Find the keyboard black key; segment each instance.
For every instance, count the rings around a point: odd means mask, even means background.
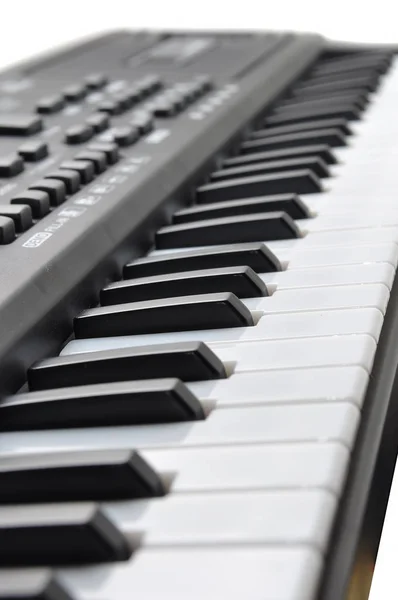
[[[206,184],[197,189],[197,202],[201,204],[205,203],[222,202],[220,201],[249,198],[251,197],[291,193],[305,194],[308,193],[317,193],[323,190],[320,180],[309,170],[293,170],[280,173],[238,178],[234,178],[230,180]]]
[[[66,143],[71,145],[84,143],[92,138],[94,134],[94,128],[88,125],[75,125],[68,128],[65,135],[65,139]]]
[[[250,267],[244,266],[233,266],[235,267],[207,269],[160,275],[122,281],[110,284],[100,291],[100,304],[107,306],[116,304],[148,300],[197,294],[216,293],[228,291],[241,298],[268,296],[266,285]]]
[[[216,181],[225,180],[237,177],[251,176],[296,170],[310,170],[318,177],[325,177],[329,176],[329,170],[326,164],[320,159],[316,157],[305,157],[303,158],[288,159],[279,161],[255,162],[251,164],[238,166],[234,167],[224,168],[211,174],[211,181]]]
[[[236,200],[196,206],[176,212],[173,217],[173,223],[178,224],[204,220],[209,219],[258,213],[265,213],[278,211],[282,211],[288,214],[292,219],[305,219],[311,217],[311,213],[303,201],[295,194],[271,196],[252,198],[245,200]]]
[[[9,218],[13,220],[16,232],[21,233],[25,231],[31,227],[33,223],[32,220],[32,212],[30,207],[26,205],[6,204],[8,205],[0,205],[0,216]]]
[[[90,427],[102,427],[122,425],[191,421],[205,418],[199,401],[180,380],[168,378],[118,382],[62,388],[20,394],[4,399],[0,406],[0,431],[14,431]]]
[[[30,162],[36,162],[41,160],[47,157],[49,152],[47,143],[32,140],[26,142],[18,148],[18,153],[25,161]]]
[[[106,153],[102,151],[96,151],[84,150],[74,157],[75,162],[77,160],[88,161],[92,163],[96,174],[99,174],[105,171],[108,165]]]
[[[330,147],[325,145],[310,145],[308,146],[296,147],[287,149],[264,152],[257,152],[253,150],[249,150],[241,149],[243,154],[225,160],[222,167],[230,167],[241,166],[257,162],[268,162],[305,158],[318,158],[328,165],[338,163]]]
[[[246,307],[237,297],[230,293],[220,293],[216,294],[207,294],[138,302],[107,307],[98,307],[84,311],[74,321],[75,337],[80,338],[102,337],[190,330],[211,329],[247,326],[253,325],[252,315]]]
[[[60,170],[64,170],[63,169],[76,172],[81,180],[82,184],[86,184],[92,181],[95,175],[95,168],[91,160],[87,160],[75,160],[63,162],[60,166]]]
[[[115,164],[119,159],[120,154],[119,153],[119,149],[117,144],[112,143],[100,142],[96,142],[89,145],[88,148],[90,150],[104,152],[106,156],[109,165]]]
[[[265,129],[256,130],[252,132],[250,138],[253,139],[276,135],[292,134],[297,132],[310,131],[322,129],[336,129],[345,135],[351,135],[352,131],[346,119],[321,119],[305,122],[300,122],[296,124],[281,125],[271,126],[267,125]]]
[[[285,148],[300,147],[306,145],[322,144],[332,147],[341,147],[346,145],[346,141],[344,135],[337,129],[321,129],[313,131],[295,132],[296,133],[281,135],[268,135],[244,142],[244,149],[250,152],[253,147],[256,150],[265,151],[276,150]]]
[[[48,193],[44,191],[36,190],[27,190],[19,194],[11,199],[11,204],[20,205],[26,205],[30,206],[34,218],[37,219],[43,218],[50,210],[50,197]]]
[[[9,136],[25,136],[32,135],[41,131],[43,127],[42,119],[36,116],[28,114],[8,113],[0,113],[0,135]]]
[[[341,61],[329,61],[316,67],[312,72],[315,75],[322,74],[326,75],[337,74],[347,76],[351,71],[355,75],[359,70],[364,68],[369,70],[371,72],[383,74],[387,67],[387,63],[383,58],[377,57],[371,59],[368,57],[353,57],[353,59]]]
[[[25,566],[97,563],[121,560],[127,560],[131,553],[122,534],[94,503],[49,504],[6,506],[0,507],[0,566]]]
[[[87,92],[86,86],[81,84],[73,84],[66,87],[63,91],[64,97],[69,101],[74,102],[82,100],[86,96]]]
[[[54,95],[48,96],[43,98],[39,100],[36,106],[37,113],[45,114],[53,114],[58,112],[64,108],[65,104],[65,99],[60,95]]]
[[[28,372],[29,387],[31,391],[64,387],[121,381],[128,381],[137,377],[145,379],[173,377],[186,381],[197,381],[224,378],[225,372],[224,365],[212,351],[203,342],[190,342],[172,343],[85,353],[57,357],[43,360],[31,367]]]
[[[290,107],[276,112],[271,116],[266,119],[266,125],[273,124],[280,124],[297,123],[303,121],[309,121],[321,119],[332,119],[337,118],[345,119],[349,121],[354,120],[359,120],[361,117],[361,113],[360,109],[343,103],[344,104],[338,104],[324,105],[313,107],[304,105],[300,108],[296,108],[294,109]]]
[[[15,240],[15,226],[14,222],[10,217],[0,216],[0,245],[5,245],[10,243]]]
[[[137,259],[127,264],[124,268],[123,274],[125,278],[134,277],[142,277],[170,273],[175,273],[197,269],[216,268],[243,265],[249,266],[256,272],[261,273],[281,271],[281,265],[276,256],[262,243],[224,245],[201,249],[164,255],[160,254]]]
[[[282,101],[275,107],[275,113],[279,114],[286,111],[295,110],[299,110],[303,108],[312,109],[316,110],[317,108],[326,107],[330,108],[335,105],[339,106],[344,105],[348,108],[358,108],[359,110],[363,110],[367,103],[367,99],[360,94],[356,93],[348,93],[334,96],[330,95],[312,98],[293,98]]]
[[[111,500],[116,500],[162,496],[164,489],[161,479],[138,453],[130,450],[109,450],[103,451],[81,451],[35,454],[24,454],[2,457],[0,471],[0,504],[22,504],[44,502],[57,502]]]
[[[109,116],[105,113],[100,112],[89,116],[86,120],[86,124],[93,128],[95,133],[100,133],[106,130],[110,125],[110,120]]]
[[[57,171],[51,172],[44,178],[54,179],[62,181],[65,185],[67,193],[70,194],[77,192],[80,187],[81,181],[79,173],[68,169],[61,168]]]
[[[54,179],[43,179],[29,186],[29,190],[39,190],[47,193],[49,197],[51,206],[57,206],[63,203],[66,199],[66,187],[63,181]]]
[[[0,157],[0,177],[8,178],[13,177],[21,173],[24,169],[24,165],[23,161],[21,157],[15,154],[11,154],[6,156]]]
[[[331,92],[345,90],[358,90],[362,89],[369,92],[374,91],[377,82],[374,76],[363,75],[361,76],[357,76],[342,78],[338,81],[324,82],[320,82],[317,80],[304,82],[299,85],[294,87],[292,91],[295,97],[307,95],[311,95],[315,93],[321,93],[326,95]]]
[[[0,569],[0,600],[72,600],[71,596],[66,591],[54,577],[51,569],[41,568],[13,568],[9,569]]]
[[[301,235],[294,221],[285,212],[273,212],[221,218],[168,226],[160,229],[156,235],[156,245],[158,249],[165,249],[222,244],[245,243],[259,241],[268,241],[297,238]]]

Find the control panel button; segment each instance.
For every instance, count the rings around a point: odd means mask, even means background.
[[[61,204],[65,201],[66,197],[66,187],[64,182],[60,180],[54,179],[43,179],[31,185],[29,189],[32,190],[40,190],[45,192],[48,194],[51,206],[57,206]]]
[[[14,222],[10,217],[0,216],[0,245],[8,244],[14,241],[15,237],[15,227]]]
[[[42,130],[43,126],[42,119],[33,115],[13,113],[11,114],[0,114],[0,135],[19,136],[26,136],[35,134]]]
[[[31,140],[24,143],[18,150],[19,155],[27,162],[36,162],[41,160],[47,157],[49,153],[48,146],[46,143],[39,141],[35,141]]]
[[[117,145],[113,143],[101,142],[96,142],[89,145],[88,148],[90,150],[103,152],[106,154],[107,160],[109,165],[115,164],[119,159],[119,150]]]
[[[24,164],[22,159],[17,155],[10,155],[8,156],[0,157],[0,177],[4,177],[7,178],[15,176],[21,173],[24,169]]]
[[[99,73],[91,73],[93,74],[88,75],[85,79],[86,86],[90,89],[99,89],[105,86],[108,81],[107,77],[103,74]]]
[[[92,181],[95,175],[95,171],[93,163],[90,161],[79,160],[77,161],[66,161],[60,165],[60,170],[65,170],[73,172],[77,172],[81,180],[82,184],[86,184]]]
[[[37,113],[45,114],[53,114],[59,112],[65,106],[65,102],[64,98],[60,95],[54,95],[52,96],[48,96],[43,98],[39,100],[36,106]]]
[[[80,101],[86,96],[87,90],[85,85],[77,84],[76,84],[68,86],[63,92],[65,97],[68,101]]]
[[[113,138],[116,143],[120,146],[125,147],[130,145],[137,141],[140,137],[140,133],[138,128],[133,126],[124,126],[122,127],[118,127],[113,130]]]
[[[92,151],[86,150],[88,151],[83,151],[74,157],[75,162],[77,160],[89,161],[93,164],[96,174],[99,174],[105,171],[108,165],[106,153],[102,151]]]
[[[154,121],[153,117],[149,113],[143,112],[139,112],[134,114],[130,122],[131,125],[138,128],[141,135],[148,133],[153,130],[154,126]]]
[[[110,123],[109,116],[105,113],[96,113],[89,116],[86,120],[86,124],[94,129],[95,133],[99,133],[105,130],[109,127]]]
[[[94,133],[94,129],[87,125],[74,125],[67,129],[65,137],[66,144],[78,144],[83,143],[89,140],[93,137]]]
[[[75,171],[63,169],[62,170],[62,166],[58,171],[52,172],[45,176],[45,178],[54,179],[58,179],[64,183],[68,194],[72,194],[78,191],[81,182],[79,174]]]
[[[32,220],[32,212],[30,207],[26,205],[16,205],[8,204],[6,205],[0,205],[0,216],[9,218],[13,220],[16,232],[21,233],[25,231],[31,227],[33,223]]]
[[[50,210],[50,198],[48,193],[44,191],[31,189],[33,190],[28,190],[12,198],[11,204],[16,205],[26,205],[30,207],[34,218],[37,219],[43,218]]]
[[[117,101],[112,100],[109,100],[102,102],[97,108],[99,111],[107,113],[111,115],[118,115],[122,113],[123,109],[121,103]]]

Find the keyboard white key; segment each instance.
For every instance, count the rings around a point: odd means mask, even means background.
[[[318,551],[304,546],[288,547],[279,546],[215,547],[206,548],[160,549],[139,550],[128,562],[110,566],[103,566],[80,569],[64,569],[61,573],[61,579],[77,600],[97,600],[101,598],[108,600],[130,600],[132,593],[142,600],[205,600],[219,600],[224,597],[231,600],[306,600],[313,598],[319,579],[322,562],[322,558]]]

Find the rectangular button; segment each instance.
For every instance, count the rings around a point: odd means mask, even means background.
[[[232,327],[237,326],[249,326],[253,325],[251,313],[237,297],[230,293],[220,293],[189,296],[131,303],[107,307],[102,307],[86,310],[80,316],[76,317],[74,322],[75,334],[77,338],[137,334],[183,330]]]
[[[197,191],[197,202],[201,204],[231,200],[248,198],[258,196],[292,193],[304,194],[309,193],[316,193],[322,191],[322,186],[320,181],[310,170],[298,170],[272,174],[240,178],[214,183],[210,183],[200,187]]]
[[[216,293],[221,293],[227,290],[240,298],[267,296],[268,292],[266,285],[250,267],[244,266],[199,270],[140,278],[124,280],[110,284],[100,291],[100,301],[103,306],[108,306],[114,304],[133,302],[197,294]]]
[[[103,426],[167,422],[202,419],[204,415],[201,404],[183,383],[177,379],[151,379],[149,380],[120,382],[70,387],[19,394],[5,399],[0,406],[0,431],[14,431]]]
[[[169,249],[222,244],[244,243],[274,240],[297,238],[301,236],[300,231],[293,220],[285,212],[264,213],[214,219],[168,226],[161,228],[156,235],[156,248],[161,249]]]
[[[223,245],[197,251],[189,250],[177,254],[155,255],[139,258],[127,264],[124,268],[123,274],[126,279],[133,277],[141,277],[187,271],[196,269],[215,268],[243,265],[247,265],[255,271],[263,273],[276,271],[281,269],[281,265],[273,253],[262,243]]]
[[[0,115],[0,135],[17,136],[25,136],[32,135],[42,130],[43,124],[42,119],[34,115],[13,113],[4,113]]]
[[[43,504],[23,506],[19,505],[0,508],[0,565],[7,566],[54,565],[105,562],[127,559],[131,553],[123,536],[96,504],[91,503]]]
[[[203,343],[196,341],[177,344],[166,344],[146,346],[81,355],[70,357],[63,356],[44,360],[31,367],[28,372],[29,387],[31,391],[64,387],[116,382],[117,381],[128,381],[133,378],[146,379],[172,377],[178,378],[184,381],[193,381],[215,379],[226,377],[224,366],[214,353]]]

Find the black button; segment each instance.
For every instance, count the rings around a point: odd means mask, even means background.
[[[130,109],[136,102],[135,95],[127,91],[123,91],[116,94],[112,97],[120,106],[123,112]]]
[[[48,150],[48,146],[46,143],[39,141],[28,141],[18,148],[18,152],[20,156],[22,156],[25,161],[30,162],[36,162],[41,160],[47,157],[49,152]]]
[[[147,75],[136,83],[137,87],[143,91],[146,96],[150,95],[155,92],[162,88],[162,82],[160,78],[156,75]]]
[[[176,111],[179,112],[183,110],[189,103],[189,101],[185,95],[171,89],[164,92],[162,96],[161,100],[166,101],[172,103]]]
[[[27,205],[23,205],[10,204],[6,205],[0,205],[0,216],[7,217],[13,220],[16,232],[21,233],[25,231],[31,227],[33,223],[32,218],[32,213],[31,208]]]
[[[94,167],[96,175],[105,171],[108,165],[106,156],[105,152],[99,151],[94,151],[84,150],[74,157],[74,161],[79,160],[88,161],[92,163]]]
[[[144,90],[138,86],[132,86],[127,90],[126,94],[128,94],[130,101],[132,106],[138,103],[143,99],[145,98],[146,94],[145,90]]]
[[[139,113],[133,114],[131,121],[130,119],[130,124],[135,127],[138,128],[141,135],[148,133],[153,129],[154,125],[154,121],[152,117],[149,113],[141,112],[143,113]]]
[[[113,143],[101,142],[96,142],[89,145],[87,149],[91,150],[103,152],[106,154],[107,160],[109,165],[115,164],[119,159],[119,149],[117,145]]]
[[[0,245],[9,244],[15,240],[15,227],[14,222],[11,218],[7,217],[0,216]]]
[[[107,84],[108,79],[107,78],[104,74],[98,73],[94,73],[89,75],[85,78],[85,82],[88,88],[93,89],[99,89],[103,87]]]
[[[164,491],[161,479],[156,473],[138,453],[130,450],[109,450],[103,451],[78,451],[14,456],[11,461],[2,460],[2,469],[0,473],[0,503],[21,504],[43,502],[60,502],[129,499],[162,496]],[[0,591],[1,589],[1,570],[0,572]]]
[[[293,220],[285,212],[274,212],[270,213],[228,217],[170,226],[160,229],[156,235],[156,248],[161,249],[167,249],[224,244],[242,243],[260,241],[270,241],[300,237],[300,232]]]
[[[83,143],[91,139],[94,134],[94,130],[92,127],[85,125],[76,125],[71,127],[66,131],[66,135],[65,139],[68,144],[78,144]]]
[[[4,506],[0,508],[0,562],[2,566],[22,566],[94,563],[122,560],[128,559],[130,553],[123,535],[99,509],[96,504],[89,503],[57,504],[50,505]]]
[[[262,196],[290,193],[317,193],[323,190],[320,180],[309,170],[293,171],[272,174],[238,178],[216,183],[211,183],[200,187],[197,191],[197,199],[198,203],[208,203]]]
[[[317,177],[327,177],[330,175],[328,167],[321,159],[314,157],[305,157],[303,158],[294,158],[285,160],[264,162],[255,162],[249,164],[232,167],[224,168],[211,174],[211,181],[218,181],[230,179],[237,177],[252,176],[257,175],[295,170],[310,169]]]
[[[16,114],[0,114],[0,135],[21,136],[25,136],[32,135],[41,131],[43,127],[43,123],[41,118],[35,116],[24,114]]]
[[[189,421],[204,419],[203,409],[199,401],[182,381],[169,378],[117,382],[61,388],[20,394],[2,400],[0,407],[0,431],[14,431],[85,427],[92,427]]]
[[[189,82],[187,83],[180,83],[174,84],[172,89],[177,92],[181,94],[186,100],[188,104],[194,101],[202,95],[202,86],[198,83],[193,83]]]
[[[242,265],[251,267],[255,272],[262,273],[281,271],[281,264],[275,255],[263,243],[251,243],[247,244],[240,244],[216,246],[210,249],[190,250],[183,252],[155,255],[137,259],[129,263],[124,267],[123,276],[127,279],[131,277],[144,277],[161,274],[176,273],[198,269],[217,268]]]
[[[253,326],[253,319],[250,311],[237,297],[230,293],[195,295],[123,304],[114,306],[93,308],[85,311],[74,320],[75,338],[83,338],[133,335],[176,331],[210,329],[247,326]],[[4,424],[4,420],[1,416],[2,405],[0,405],[0,430]]]
[[[28,188],[31,190],[39,190],[43,191],[47,193],[50,199],[50,204],[53,206],[57,206],[63,203],[66,199],[66,187],[63,181],[54,179],[43,179],[33,184]]]
[[[117,127],[112,130],[112,135],[115,142],[120,146],[125,147],[130,145],[136,142],[140,138],[140,133],[138,127],[130,126],[123,126],[121,127]]]
[[[11,204],[20,205],[26,205],[30,207],[34,218],[39,219],[43,217],[50,212],[50,204],[49,195],[47,192],[38,190],[27,190],[12,198]]]
[[[165,99],[160,99],[155,101],[151,107],[152,112],[155,116],[163,118],[167,118],[175,116],[178,112],[177,108],[173,102],[169,100]]]
[[[33,391],[80,385],[87,385],[120,381],[131,381],[133,372],[139,374],[139,379],[147,379],[173,377],[186,381],[195,381],[224,378],[226,376],[223,363],[203,342],[190,342],[174,343],[127,348],[56,357],[42,361],[30,368],[28,374],[29,388]]]
[[[320,119],[306,122],[300,122],[296,124],[280,125],[273,126],[269,125],[264,129],[254,131],[251,135],[251,139],[262,138],[268,136],[291,134],[298,132],[308,131],[322,129],[336,129],[345,135],[351,135],[352,131],[346,119]]]
[[[13,177],[21,173],[24,169],[24,163],[22,159],[17,155],[10,155],[8,156],[0,157],[0,177],[8,178]]]
[[[99,133],[107,129],[110,124],[110,120],[108,115],[103,113],[95,113],[87,118],[86,121],[87,125],[88,125],[94,129],[95,133]]]
[[[69,171],[76,172],[81,180],[81,184],[86,184],[92,181],[95,175],[95,169],[92,161],[76,160],[78,161],[67,161],[61,164],[60,167],[61,170],[65,169]]]
[[[75,84],[76,85],[71,85],[64,89],[63,93],[66,99],[70,101],[77,101],[81,100],[85,97],[87,92],[86,87],[85,85]]]
[[[65,101],[63,97],[59,95],[52,95],[54,96],[49,96],[42,99],[38,101],[36,108],[37,112],[44,114],[53,114],[59,112],[65,105]]]
[[[75,171],[63,169],[61,164],[61,167],[58,171],[52,172],[45,176],[45,178],[54,179],[58,179],[64,183],[68,194],[73,194],[78,191],[80,187],[81,181],[79,174]]]
[[[59,582],[54,579],[50,569],[18,569],[14,568],[9,570],[3,568],[0,572],[0,598],[3,600],[72,600],[71,596],[69,595]]]
[[[279,211],[286,212],[293,219],[306,219],[312,217],[308,208],[298,196],[294,194],[285,194],[287,195],[269,196],[239,200],[228,201],[204,205],[196,206],[176,212],[173,217],[173,222],[177,224],[205,220],[205,219],[222,218],[236,215],[255,214]]]
[[[195,83],[201,87],[202,93],[206,93],[211,90],[213,89],[214,85],[212,80],[209,76],[205,75],[202,75],[195,78]]]
[[[97,110],[103,112],[107,113],[111,115],[118,115],[122,113],[123,111],[122,105],[118,102],[113,100],[107,100],[98,105]]]
[[[113,283],[101,290],[99,302],[103,305],[109,305],[140,301],[197,294],[216,293],[228,291],[241,298],[260,297],[268,295],[267,289],[264,283],[250,267],[244,266],[234,266],[232,267],[190,271],[127,280]]]
[[[247,151],[242,147],[243,156],[239,156],[228,159],[224,161],[223,165],[228,167],[244,165],[249,163],[282,160],[307,157],[317,157],[327,164],[336,164],[337,160],[329,146],[325,145],[309,145],[307,146],[303,146],[264,152]]]

